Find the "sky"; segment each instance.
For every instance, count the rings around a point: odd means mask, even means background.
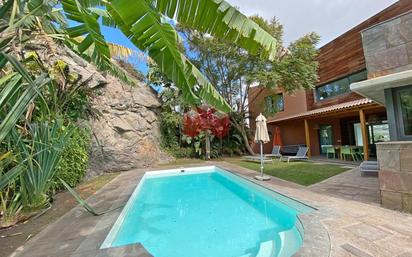
[[[322,37],[318,47],[322,46],[368,18],[396,2],[398,0],[225,0],[234,6],[239,7],[241,12],[248,16],[257,14],[269,20],[275,15],[284,26],[284,42],[285,46],[302,36],[310,32],[316,32]],[[137,48],[119,31],[115,29],[109,28],[103,26],[102,31],[108,41],[126,46],[137,51]],[[145,61],[141,59],[132,61],[139,70],[146,74],[148,69]]]
[[[258,14],[266,19],[270,19],[275,16],[284,26],[284,41],[286,45],[304,35],[310,32],[316,32],[321,36],[321,40],[318,46],[320,47],[357,25],[363,21],[396,2],[398,0],[225,0],[232,5],[240,8],[241,12],[248,16]]]

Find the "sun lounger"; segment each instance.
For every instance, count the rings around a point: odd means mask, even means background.
[[[266,154],[265,157],[270,158],[281,158],[282,156],[281,151],[280,153],[281,148],[280,145],[274,145],[272,151],[272,153],[270,154]]]
[[[246,161],[255,162],[261,163],[260,162],[261,160],[260,156],[256,155],[257,156],[243,156],[242,159]],[[273,161],[269,158],[264,157],[263,160],[264,163]]]
[[[280,160],[287,160],[287,162],[290,162],[290,160],[308,160],[307,154],[308,150],[308,148],[306,147],[299,147],[298,151],[295,156],[282,156]]]
[[[372,175],[377,175],[379,171],[379,165],[377,161],[364,161],[359,165],[360,171],[362,176],[367,174]]]

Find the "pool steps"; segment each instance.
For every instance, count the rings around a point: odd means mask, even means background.
[[[271,241],[262,242],[260,245],[259,251],[256,257],[273,257],[275,252],[275,243],[272,239]]]

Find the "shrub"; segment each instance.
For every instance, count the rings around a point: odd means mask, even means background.
[[[170,148],[166,148],[165,150],[170,154],[176,158],[192,158],[196,157],[195,149],[192,147],[182,147],[177,146]]]
[[[160,115],[160,127],[162,138],[162,147],[168,149],[173,149],[178,147],[179,145],[179,125],[181,121],[179,114],[175,113],[163,112]]]
[[[77,185],[83,178],[86,172],[88,164],[89,158],[88,153],[91,141],[90,138],[90,130],[83,128],[77,128],[74,132],[71,138],[69,144],[65,148],[63,152],[60,160],[57,167],[56,174],[53,179],[53,183],[52,190],[54,191],[59,190],[64,188],[64,186],[58,178],[60,178],[68,184],[73,187]]]

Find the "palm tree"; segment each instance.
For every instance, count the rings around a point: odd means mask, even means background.
[[[224,112],[229,112],[231,108],[208,80],[185,56],[182,51],[182,41],[174,27],[175,22],[180,23],[208,34],[232,42],[253,53],[263,53],[261,58],[277,58],[278,46],[276,39],[225,1],[221,0],[0,0],[0,76],[5,75],[4,69],[7,63],[11,64],[13,77],[0,79],[0,85],[10,94],[2,94],[0,98],[0,110],[4,104],[10,104],[5,96],[12,96],[18,92],[21,100],[14,102],[8,113],[0,114],[0,143],[13,127],[42,87],[49,82],[47,74],[42,74],[36,78],[32,77],[20,63],[24,58],[23,47],[32,37],[43,37],[63,43],[88,61],[94,63],[99,68],[110,72],[124,80],[132,82],[131,78],[111,62],[111,47],[101,32],[101,25],[113,27],[121,30],[137,48],[149,55],[158,65],[161,71],[169,77],[181,91],[186,102],[195,105],[204,102]],[[12,178],[18,173],[0,177],[0,189],[7,181],[3,178]],[[119,49],[123,54],[126,49]],[[75,23],[72,27],[67,25]]]

